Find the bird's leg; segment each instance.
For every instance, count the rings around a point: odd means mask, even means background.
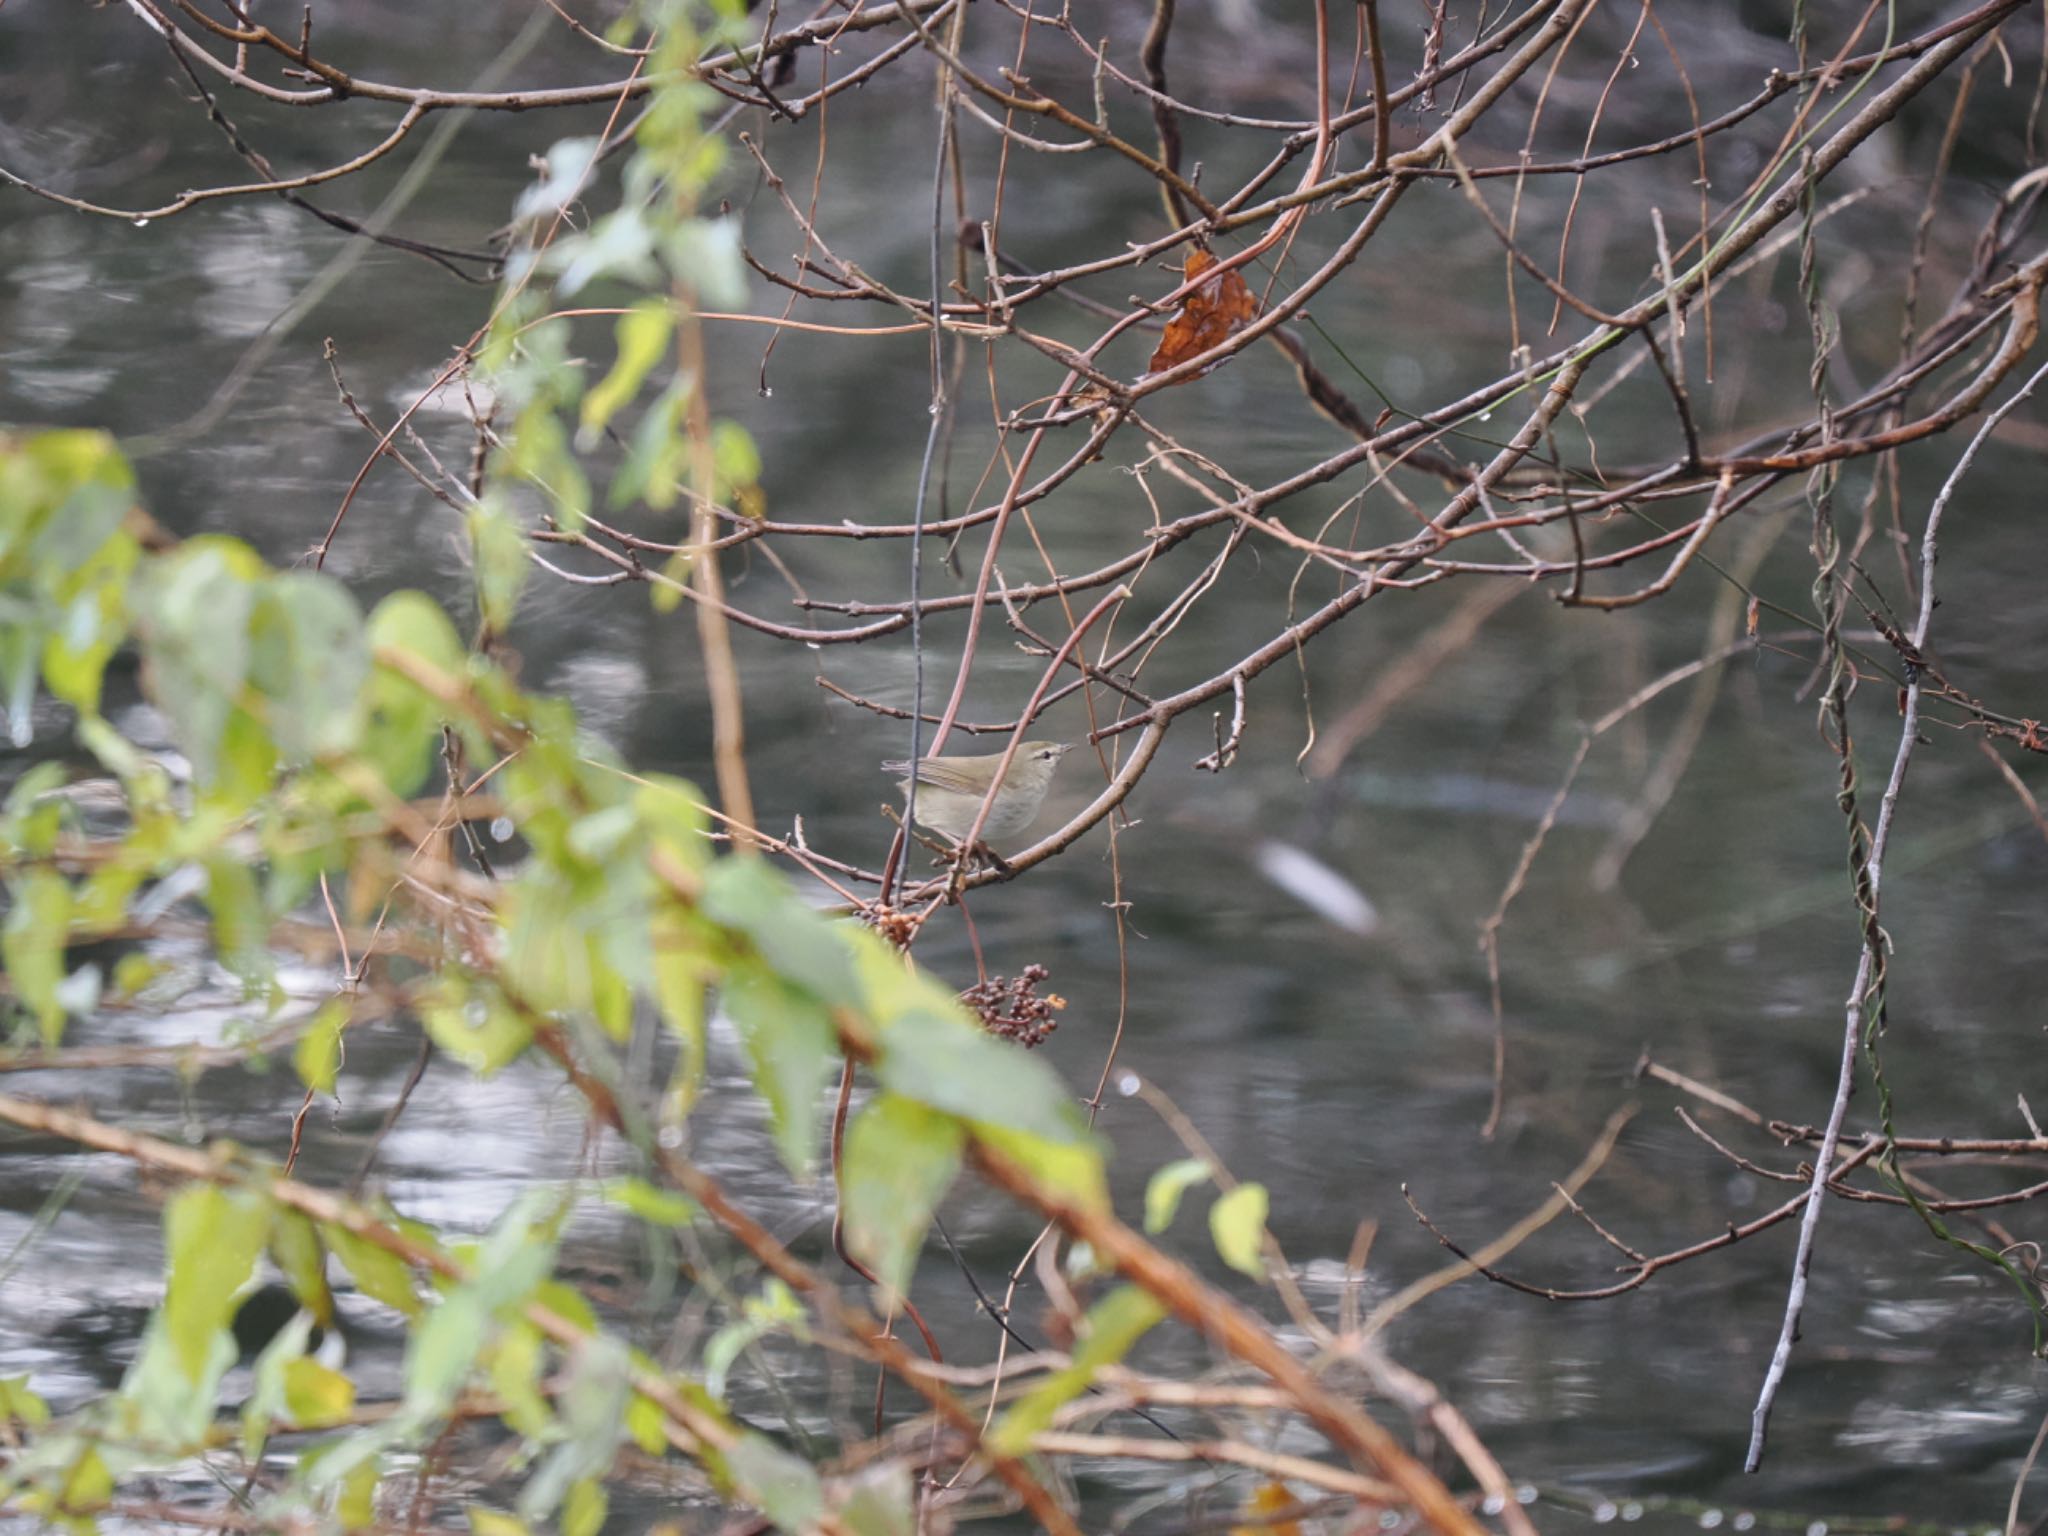
[[[1006,877],[1014,876],[1014,871],[1004,858],[985,842],[977,842],[972,845],[956,845],[948,862],[953,866],[949,882],[948,900],[956,902],[961,899],[965,881],[970,871],[978,865],[991,867]]]

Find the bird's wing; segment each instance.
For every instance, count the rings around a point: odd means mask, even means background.
[[[972,776],[951,763],[942,760],[924,759],[918,762],[916,776],[919,783],[954,793],[979,795],[986,790],[988,784],[975,782]],[[883,770],[901,775],[910,773],[910,765],[903,761],[883,763]]]

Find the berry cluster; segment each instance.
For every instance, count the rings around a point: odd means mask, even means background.
[[[1058,1025],[1054,1015],[1067,1006],[1064,998],[1050,992],[1039,996],[1038,987],[1050,975],[1045,966],[1034,963],[1026,966],[1014,980],[996,975],[962,992],[961,1001],[975,1013],[991,1033],[1015,1041],[1028,1049],[1041,1044]]]

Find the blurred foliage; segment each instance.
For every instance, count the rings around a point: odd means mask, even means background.
[[[474,1529],[596,1531],[618,1447],[693,1455],[717,1485],[793,1531],[814,1525],[828,1495],[812,1465],[731,1418],[722,1394],[736,1356],[767,1334],[809,1338],[807,1312],[780,1281],[741,1303],[692,1366],[666,1368],[606,1330],[589,1302],[554,1276],[559,1236],[579,1199],[603,1199],[660,1234],[707,1220],[653,1173],[704,1092],[707,993],[736,1021],[781,1156],[794,1178],[815,1176],[820,1091],[850,1050],[882,1087],[854,1122],[843,1172],[848,1246],[894,1289],[904,1287],[934,1211],[979,1129],[1073,1202],[1104,1200],[1101,1154],[1066,1089],[1040,1061],[986,1037],[952,997],[866,931],[820,916],[763,860],[714,852],[696,790],[682,781],[632,774],[580,730],[566,703],[526,692],[489,644],[467,645],[444,610],[418,592],[395,592],[365,615],[342,583],[315,571],[274,571],[244,542],[213,534],[154,551],[136,534],[135,481],[118,446],[103,433],[61,430],[0,439],[0,697],[15,745],[31,743],[40,688],[69,709],[75,752],[20,775],[0,817],[9,1045],[62,1053],[68,1024],[117,996],[146,1020],[152,968],[93,958],[88,945],[148,933],[167,911],[204,916],[211,947],[266,1026],[289,1025],[296,1072],[314,1095],[346,1082],[346,1033],[387,1003],[472,1073],[489,1076],[543,1045],[582,1073],[645,1027],[667,1031],[674,1067],[651,1122],[623,1117],[650,1177],[527,1190],[482,1238],[463,1238],[379,1208],[308,1196],[271,1162],[223,1145],[207,1181],[183,1183],[165,1207],[165,1295],[117,1392],[57,1419],[23,1378],[0,1382],[0,1418],[21,1446],[0,1471],[0,1501],[82,1531],[129,1480],[231,1444],[253,1458],[290,1431],[291,1476],[254,1511],[267,1524],[305,1513],[348,1530],[374,1523],[379,1481],[427,1449],[453,1418],[494,1417],[517,1443],[515,1512],[474,1509]],[[686,64],[705,39],[677,6],[640,11],[668,80],[640,125],[617,207],[575,227],[550,227],[591,189],[595,141],[561,143],[517,212],[526,230],[551,229],[510,275],[483,361],[514,422],[470,522],[483,641],[505,630],[529,569],[523,515],[537,489],[545,521],[572,530],[592,495],[576,450],[638,411],[609,501],[671,506],[702,451],[721,495],[751,499],[760,459],[741,431],[703,418],[697,378],[676,348],[699,294],[716,301],[740,281],[732,226],[693,211],[721,164]],[[274,974],[280,924],[320,925],[319,888],[356,921],[383,909],[403,957],[312,1011],[292,1002]],[[401,1401],[363,1414],[357,1381],[312,1355],[315,1328],[335,1322],[329,1260],[407,1332]],[[448,859],[449,763],[492,764],[491,787],[525,858],[494,884]],[[262,1350],[236,1424],[219,1419],[237,1306],[272,1266],[304,1310]],[[549,301],[622,285],[643,292],[618,315],[616,360],[587,392]],[[104,673],[129,655],[175,751],[146,752],[99,713]],[[910,1477],[897,1471],[834,1496],[845,1530],[909,1530]],[[88,759],[118,788],[119,813],[88,826],[73,785]]]
[[[267,969],[272,934],[325,878],[346,907],[393,896],[392,843],[409,824],[445,727],[470,761],[502,764],[493,781],[528,856],[493,889],[446,869],[414,878],[463,891],[484,931],[410,912],[437,952],[398,988],[404,1004],[448,1056],[484,1076],[529,1053],[540,1035],[620,1042],[658,1018],[681,1045],[653,1135],[679,1128],[703,1089],[702,998],[712,988],[739,1026],[782,1158],[795,1178],[814,1174],[820,1091],[850,1044],[884,1088],[855,1119],[843,1172],[850,1249],[900,1290],[974,1129],[1001,1130],[1007,1150],[1084,1203],[1103,1199],[1100,1153],[1066,1089],[1040,1060],[986,1036],[955,1000],[867,931],[813,912],[782,874],[751,855],[716,856],[691,785],[627,774],[583,734],[564,703],[523,692],[499,663],[463,648],[448,617],[416,592],[394,593],[366,617],[331,577],[273,571],[243,543],[211,536],[148,555],[122,525],[132,483],[117,447],[98,433],[46,433],[0,443],[0,561],[16,620],[7,642],[78,715],[77,741],[121,787],[123,830],[84,841],[57,761],[22,776],[8,797],[0,868],[10,897],[4,949],[17,1028],[61,1048],[68,1018],[90,1012],[110,986],[98,960],[72,960],[80,946],[132,931],[137,903],[183,874],[210,920],[214,950],[272,1017],[288,1003]],[[667,1372],[600,1328],[591,1307],[553,1278],[556,1238],[577,1192],[530,1190],[477,1242],[367,1209],[315,1221],[279,1193],[275,1166],[222,1148],[217,1184],[186,1184],[166,1207],[166,1294],[119,1393],[55,1424],[24,1383],[8,1384],[7,1411],[31,1442],[0,1478],[0,1494],[52,1519],[84,1525],[124,1478],[219,1445],[221,1382],[238,1359],[229,1324],[267,1254],[306,1311],[258,1360],[238,1439],[253,1456],[275,1431],[338,1430],[301,1447],[286,1504],[341,1519],[395,1454],[419,1452],[438,1435],[464,1393],[489,1388],[529,1467],[519,1517],[592,1530],[602,1515],[601,1480],[634,1421],[635,1380],[669,1382],[730,1433],[725,1454],[697,1445],[714,1477],[794,1530],[810,1523],[822,1496],[807,1466],[731,1422],[704,1380],[722,1381],[739,1346],[770,1331],[802,1332],[803,1316],[784,1288],[764,1293],[708,1351],[703,1374]],[[358,1424],[354,1382],[307,1355],[311,1321],[333,1317],[324,1254],[411,1333],[398,1411]],[[117,649],[126,640],[181,760],[144,753],[94,712],[102,672]],[[335,1092],[351,1008],[340,997],[303,1017],[293,1064],[313,1092]],[[596,1192],[657,1230],[702,1219],[678,1192],[635,1178]],[[534,1307],[573,1323],[573,1344],[535,1331]],[[661,1415],[642,1396],[648,1449],[669,1443]]]

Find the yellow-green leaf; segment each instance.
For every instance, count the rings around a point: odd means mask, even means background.
[[[559,1520],[560,1536],[598,1536],[608,1508],[608,1499],[602,1486],[595,1478],[583,1478],[572,1484],[567,1493]]]
[[[483,623],[494,633],[504,633],[511,623],[520,594],[530,573],[526,534],[509,511],[500,506],[486,505],[471,509],[468,518],[478,604]]]
[[[371,1456],[350,1468],[344,1475],[336,1507],[336,1516],[346,1530],[368,1529],[376,1524],[376,1493],[381,1474],[379,1458]]]
[[[1217,1198],[1210,1208],[1210,1229],[1217,1252],[1232,1267],[1254,1278],[1264,1278],[1263,1250],[1269,1206],[1268,1194],[1263,1184],[1243,1183]]]
[[[285,1410],[296,1427],[302,1429],[328,1428],[348,1421],[354,1410],[356,1387],[350,1378],[311,1358],[299,1357],[284,1364]]]
[[[797,1178],[807,1178],[815,1155],[818,1128],[817,1101],[833,1063],[835,1038],[825,1011],[813,996],[788,984],[754,959],[735,966],[728,976],[723,1002],[737,1025],[752,1064],[755,1085],[770,1107],[773,1135],[785,1165]]]
[[[1170,1163],[1159,1169],[1148,1182],[1145,1197],[1144,1227],[1148,1234],[1157,1235],[1171,1225],[1183,1194],[1190,1187],[1211,1177],[1209,1164],[1204,1159],[1190,1158]]]
[[[653,1225],[675,1227],[687,1225],[696,1212],[693,1203],[676,1191],[657,1187],[639,1178],[627,1176],[612,1180],[605,1187],[606,1199]]]
[[[1101,1368],[1121,1361],[1140,1337],[1166,1315],[1163,1306],[1147,1292],[1127,1284],[1116,1289],[1091,1308],[1083,1322],[1071,1365],[1049,1376],[1005,1413],[987,1439],[989,1447],[998,1454],[1017,1456],[1027,1452],[1036,1436],[1049,1425],[1059,1408],[1086,1389]]]
[[[658,1457],[668,1450],[667,1415],[660,1406],[646,1396],[635,1393],[629,1401],[625,1417],[625,1426],[629,1436],[644,1454]]]
[[[322,1227],[329,1247],[352,1276],[361,1292],[409,1317],[417,1317],[423,1308],[410,1271],[404,1261],[390,1252],[336,1225]]]
[[[294,1049],[294,1066],[301,1080],[311,1089],[332,1094],[340,1062],[342,1033],[349,1019],[349,1006],[340,999],[331,999],[316,1012]]]
[[[509,1425],[523,1435],[536,1441],[548,1433],[554,1417],[539,1387],[544,1361],[544,1350],[538,1330],[522,1320],[503,1328],[488,1350],[487,1369],[493,1389],[505,1400],[506,1407],[502,1416]]]
[[[110,1502],[113,1490],[112,1475],[97,1447],[89,1445],[70,1468],[66,1476],[59,1502],[65,1513],[84,1514],[103,1508]]]
[[[847,1132],[841,1175],[842,1210],[848,1249],[867,1262],[885,1285],[900,1293],[905,1290],[936,1205],[957,1173],[965,1131],[957,1119],[895,1095],[879,1095],[860,1112]]]
[[[50,1423],[50,1411],[44,1400],[29,1388],[29,1378],[26,1374],[9,1377],[0,1377],[0,1420],[9,1420],[32,1429],[40,1428]]]
[[[851,1536],[916,1536],[913,1481],[908,1467],[899,1459],[879,1462],[855,1475],[843,1489],[836,1514]]]
[[[12,905],[0,934],[0,958],[16,998],[36,1015],[44,1046],[54,1048],[61,1040],[65,1013],[59,990],[64,977],[63,962],[72,904],[71,890],[63,876],[48,868],[32,868],[11,885]]]
[[[438,1047],[479,1076],[488,1077],[518,1057],[532,1042],[531,1024],[489,986],[469,987],[453,972],[440,976],[431,994],[421,1002],[419,1011],[422,1025]]]
[[[278,1210],[269,1239],[270,1253],[300,1304],[320,1327],[334,1327],[333,1298],[326,1279],[325,1252],[317,1230],[309,1218],[295,1211]]]
[[[1092,1137],[1082,1142],[1050,1141],[1031,1134],[979,1123],[973,1130],[977,1141],[1017,1163],[1039,1186],[1097,1212],[1107,1212],[1111,1206],[1101,1146]]]
[[[727,1454],[726,1464],[743,1497],[785,1532],[799,1533],[812,1527],[824,1510],[823,1492],[814,1468],[756,1432],[744,1435]]]
[[[188,1185],[173,1197],[165,1214],[169,1274],[161,1316],[183,1372],[196,1384],[205,1370],[215,1339],[233,1315],[237,1293],[247,1281],[271,1227],[271,1211],[263,1198],[248,1191],[225,1192],[211,1185]]]
[[[616,325],[617,357],[608,374],[582,399],[579,445],[587,450],[595,445],[598,432],[638,393],[648,374],[663,355],[673,330],[674,316],[671,306],[664,300],[650,299],[640,302],[619,318]]]

